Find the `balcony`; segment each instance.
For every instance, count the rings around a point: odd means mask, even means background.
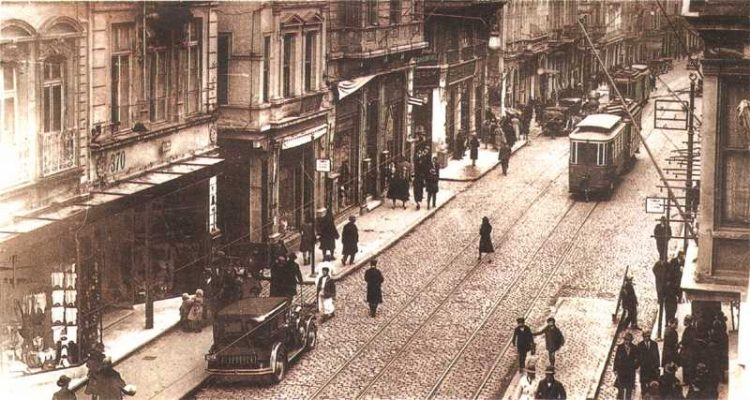
[[[334,57],[338,56],[342,58],[365,59],[427,48],[428,43],[424,41],[422,21],[397,25],[381,26],[373,26],[361,28],[340,28],[332,31],[332,42],[331,49]]]
[[[75,141],[76,131],[72,129],[70,129],[59,132],[42,133],[42,176],[48,176],[74,167],[76,159],[75,157],[76,151]]]
[[[273,107],[273,120],[281,120],[292,117],[298,117],[314,113],[320,110],[322,103],[324,92],[315,92],[311,93],[290,98],[276,99],[272,100],[271,103]]]

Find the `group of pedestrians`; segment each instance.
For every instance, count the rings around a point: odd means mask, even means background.
[[[655,280],[655,284],[659,306],[665,317],[664,320],[668,321],[676,317],[678,303],[681,301],[682,295],[680,284],[682,277],[682,270],[684,266],[685,259],[685,255],[683,251],[679,251],[677,255],[668,262],[657,260],[652,268]]]
[[[179,324],[182,330],[186,332],[201,332],[204,322],[204,305],[205,301],[203,289],[197,289],[194,295],[192,296],[187,293],[182,293],[182,302],[179,309],[180,317],[180,322]]]
[[[286,255],[279,255],[271,267],[270,282],[270,297],[283,297],[292,298],[298,294],[297,285],[303,284],[303,279],[299,264],[296,261],[297,256],[293,251]]]
[[[517,319],[517,325],[513,332],[512,342],[518,353],[518,367],[521,375],[517,392],[515,398],[523,400],[532,399],[565,399],[567,395],[563,384],[555,379],[556,353],[565,345],[565,338],[561,330],[557,326],[554,318],[548,318],[546,326],[538,332],[532,332],[531,328],[526,324],[525,318],[521,317]],[[536,367],[535,362],[527,362],[528,353],[536,355],[536,344],[533,336],[544,335],[544,341],[550,364],[545,369],[545,378],[536,382]]]
[[[435,156],[434,158],[419,162],[414,170],[414,177],[411,176],[411,169],[403,163],[399,164],[395,163],[391,166],[388,176],[388,185],[387,196],[392,202],[392,208],[396,208],[396,202],[401,201],[402,208],[406,209],[406,205],[410,198],[410,183],[417,211],[421,209],[421,202],[423,201],[425,192],[427,193],[427,209],[436,207],[436,199],[439,188],[439,181],[440,177],[438,160]]]
[[[316,281],[316,298],[321,319],[321,323],[335,316],[336,282],[330,274],[330,263],[324,263],[321,268],[321,272]],[[364,279],[367,287],[366,296],[366,301],[369,307],[369,313],[370,317],[376,317],[378,306],[383,302],[382,287],[384,280],[382,273],[377,267],[377,259],[370,259],[370,265],[364,275]]]

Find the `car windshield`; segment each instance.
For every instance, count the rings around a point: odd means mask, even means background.
[[[224,318],[218,319],[214,325],[214,342],[226,344],[241,338],[258,324],[252,321],[244,321],[240,318],[234,317],[232,318]],[[247,336],[251,338],[256,338],[261,331],[265,330],[261,327],[255,330]]]

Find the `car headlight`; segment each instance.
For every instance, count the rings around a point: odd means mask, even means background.
[[[216,361],[217,359],[217,355],[215,354],[207,354],[205,357],[206,360],[210,362]]]

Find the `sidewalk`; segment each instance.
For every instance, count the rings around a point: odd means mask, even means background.
[[[492,169],[499,164],[498,156],[498,152],[490,147],[485,149],[483,143],[479,149],[476,166],[472,166],[471,160],[468,156],[468,149],[463,158],[459,160],[450,159],[447,166],[440,170],[440,180],[451,181],[476,181],[486,174]],[[527,144],[527,140],[520,140],[516,142],[511,150],[511,155]]]
[[[564,384],[568,398],[575,399],[594,398],[589,396],[592,387],[596,387],[610,349],[611,340],[617,327],[612,321],[611,314],[615,310],[616,301],[596,298],[560,298],[556,305],[556,309],[550,316],[556,318],[556,323],[565,337],[565,344],[556,355],[556,371],[555,378]],[[537,355],[527,359],[527,364],[535,362],[537,382],[544,378],[544,370],[549,364],[543,336],[536,336],[535,340],[537,344]],[[516,398],[520,376],[517,372],[502,398],[508,400]],[[536,332],[542,329],[544,324],[531,327]],[[582,315],[586,316],[585,321],[580,320]],[[597,365],[593,360],[599,360]],[[509,351],[516,352],[514,348]]]
[[[179,315],[178,311],[181,301],[180,297],[154,302],[154,327],[148,330],[144,329],[145,319],[145,309],[143,304],[136,305],[132,310],[126,313],[117,313],[119,317],[113,321],[106,321],[111,325],[105,327],[103,333],[103,340],[105,347],[105,354],[111,357],[115,365],[126,359],[141,348],[166,333],[179,322]],[[70,387],[73,389],[85,387],[87,371],[85,365],[10,379],[3,385],[10,388],[9,399],[49,399],[58,388],[56,382],[60,375],[65,374],[72,378]]]
[[[357,217],[356,223],[359,233],[358,252],[355,256],[354,264],[343,266],[342,261],[343,257],[341,253],[342,248],[341,239],[337,239],[332,275],[334,280],[339,280],[366,264],[371,259],[391,246],[455,197],[456,193],[441,187],[437,194],[436,207],[428,210],[426,206],[426,193],[420,210],[416,210],[412,192],[404,210],[401,206],[401,202],[397,200],[397,208],[392,208],[390,199],[384,199],[381,205],[365,214]],[[303,255],[297,251],[298,259],[305,284],[315,284],[315,277],[310,277],[310,264],[301,265]],[[315,253],[316,271],[320,269],[319,264],[323,262],[322,253],[319,249],[319,244],[316,244]],[[340,235],[347,220],[337,227]]]

